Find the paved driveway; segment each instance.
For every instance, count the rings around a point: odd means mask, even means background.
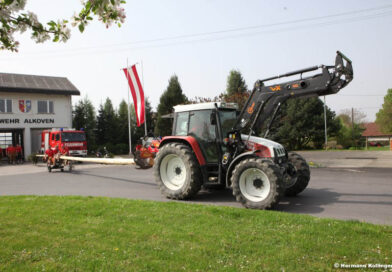
[[[392,225],[392,168],[313,168],[311,182],[308,188],[299,196],[291,198],[284,198],[277,209],[284,212],[307,214],[320,217],[328,217],[342,219],[351,219],[375,223]],[[68,195],[101,196],[164,201],[169,201],[162,197],[153,179],[152,170],[140,170],[133,166],[108,166],[80,164],[76,166],[76,170],[72,173],[55,171],[49,174],[43,164],[36,166],[31,165],[15,166],[0,166],[0,195],[24,195],[28,194],[45,195]],[[207,190],[199,193],[192,202],[206,204],[242,207],[235,200],[230,190],[217,191],[213,190]]]

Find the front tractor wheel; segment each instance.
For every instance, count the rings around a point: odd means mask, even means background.
[[[202,179],[199,165],[191,149],[186,145],[178,143],[169,143],[160,148],[155,160],[154,167],[154,173],[156,181],[163,195],[171,199],[180,199],[178,200],[188,199],[197,194],[197,192],[201,189]]]
[[[270,162],[257,158],[248,158],[250,159],[245,159],[238,164],[236,166],[232,173],[231,180],[233,188],[233,194],[238,202],[242,203],[245,207],[255,209],[270,209],[275,207],[278,203],[284,191],[281,175],[277,167]]]
[[[298,154],[294,152],[290,152],[288,156],[290,162],[295,170],[293,174],[288,176],[288,180],[285,185],[285,196],[294,196],[302,192],[308,186],[310,178],[310,170],[309,166],[304,158]]]

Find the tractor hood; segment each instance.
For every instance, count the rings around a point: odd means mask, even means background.
[[[284,147],[280,144],[271,140],[270,140],[263,138],[254,136],[250,136],[243,134],[241,134],[241,138],[245,143],[248,139],[249,136],[249,142],[257,143],[258,144],[268,147],[272,156],[275,156],[275,154],[279,157],[281,157],[286,155],[286,151]]]

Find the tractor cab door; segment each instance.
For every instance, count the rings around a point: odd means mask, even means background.
[[[190,136],[194,137],[197,141],[205,158],[207,163],[211,163],[213,164],[218,163],[218,148],[216,140],[216,125],[212,125],[210,119],[212,110],[195,110],[197,111],[184,112],[180,112],[176,113],[175,120],[173,128],[173,135],[178,136]]]
[[[189,122],[188,135],[193,137],[197,140],[202,151],[206,159],[206,163],[218,163],[219,160],[218,149],[216,138],[216,125],[212,125],[210,119],[211,114],[213,110],[198,110],[196,111],[191,111],[189,114]]]

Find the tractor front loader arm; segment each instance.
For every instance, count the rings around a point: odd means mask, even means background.
[[[272,77],[257,81],[251,94],[240,114],[233,128],[233,132],[240,133],[245,129],[249,129],[249,136],[257,129],[261,128],[269,117],[272,117],[266,133],[267,134],[275,116],[283,102],[290,98],[321,96],[335,94],[350,83],[353,78],[353,70],[351,60],[337,50],[335,65],[331,66],[321,65],[307,68]],[[299,79],[272,85],[265,86],[265,82],[285,77],[293,76],[300,75]],[[319,70],[320,73],[303,78],[303,74]]]

